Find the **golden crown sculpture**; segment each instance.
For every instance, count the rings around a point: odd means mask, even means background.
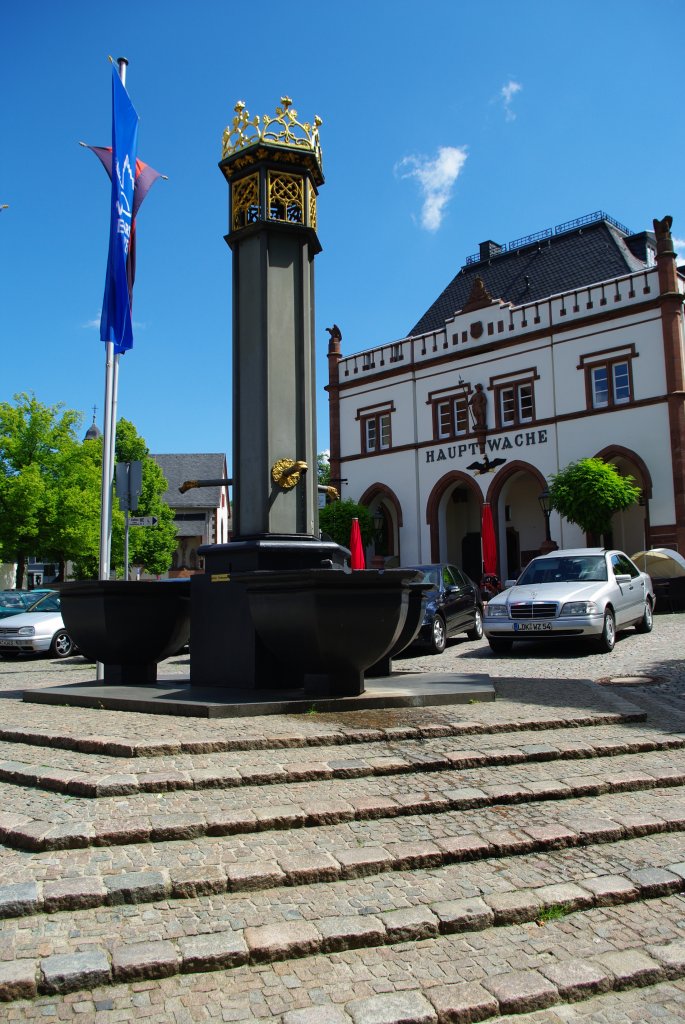
[[[238,101],[234,108],[236,116],[223,132],[222,141],[222,158],[225,159],[242,149],[260,143],[266,143],[285,147],[305,149],[313,152],[321,167],[321,150],[319,136],[319,127],[323,123],[321,117],[315,116],[313,124],[306,122],[302,123],[297,120],[297,112],[292,106],[292,100],[284,95],[273,117],[266,115],[251,118],[243,101]]]

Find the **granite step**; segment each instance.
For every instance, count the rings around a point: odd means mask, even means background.
[[[182,754],[206,754],[236,751],[293,749],[427,739],[443,736],[478,736],[520,732],[526,730],[538,732],[645,721],[647,716],[643,710],[616,695],[604,693],[602,704],[613,703],[618,710],[581,710],[566,707],[555,714],[544,708],[534,714],[511,717],[511,708],[499,705],[494,712],[489,709],[488,720],[480,721],[474,716],[462,716],[455,721],[441,708],[430,717],[439,721],[424,721],[418,725],[405,723],[386,726],[340,725],[340,716],[324,714],[313,716],[315,723],[309,722],[273,733],[260,731],[250,734],[248,725],[223,736],[214,726],[209,732],[194,721],[193,732],[206,732],[201,738],[190,739],[180,734],[174,738],[127,737],[100,733],[102,713],[91,711],[93,730],[73,733],[66,730],[62,721],[55,716],[55,724],[41,727],[26,725],[20,721],[0,727],[0,742],[28,744],[83,753],[125,758],[160,757]],[[140,716],[150,721],[150,733],[160,732],[159,716]],[[383,717],[390,719],[396,716],[386,712]],[[26,705],[22,705],[22,719],[25,715]],[[353,720],[354,712],[344,716]],[[479,717],[486,717],[479,708]],[[83,711],[79,717],[89,717]]]
[[[434,843],[386,842],[385,847],[364,847],[329,851],[319,844],[308,851],[284,848],[271,859],[232,860],[230,844],[216,842],[202,855],[189,844],[175,860],[165,859],[163,848],[150,857],[144,847],[130,851],[118,863],[97,858],[75,864],[65,855],[47,858],[44,871],[0,885],[0,917],[7,919],[42,914],[59,915],[46,927],[54,938],[61,928],[71,929],[72,920],[59,912],[136,904],[138,909],[127,916],[130,925],[136,915],[145,915],[145,905],[166,901],[157,916],[173,916],[179,912],[202,923],[210,904],[222,918],[247,919],[255,914],[250,902],[268,905],[270,918],[288,919],[294,905],[313,902],[309,915],[355,914],[358,906],[369,912],[394,904],[409,906],[421,902],[461,901],[486,894],[502,897],[504,908],[532,908],[528,898],[516,903],[516,891],[542,887],[551,890],[600,876],[605,880],[599,893],[609,902],[639,899],[638,890],[625,876],[637,879],[643,896],[679,889],[681,884],[672,874],[683,853],[682,832],[657,830],[654,821],[634,818],[601,821],[602,832],[578,830],[573,844],[559,848],[559,831],[544,834],[541,828],[481,835],[475,833]],[[0,943],[10,941],[16,926],[8,922]],[[170,904],[173,900],[188,900],[185,910]]]
[[[475,986],[491,996],[486,1016],[533,1011],[565,1000],[586,998],[598,992],[657,983],[685,976],[685,942],[678,925],[682,912],[681,896],[646,897],[638,903],[596,904],[593,891],[580,885],[530,892],[536,911],[515,921],[500,918],[488,899],[397,910],[378,914],[288,921],[159,937],[160,931],[151,921],[146,938],[132,942],[102,934],[96,942],[79,937],[80,914],[76,913],[70,940],[50,940],[55,951],[45,955],[22,948],[20,957],[0,963],[0,1000],[9,1001],[45,993],[60,994],[85,988],[219,970],[229,986],[233,971],[271,973],[274,984],[281,973],[271,966],[305,960],[305,970],[318,977],[317,999],[337,988],[341,966],[355,965],[354,998],[345,1001],[344,1008],[353,1021],[373,1020],[382,1004],[373,985],[376,965],[402,969],[411,960],[411,989],[383,997],[396,1014],[401,999],[411,996],[413,1004],[433,1006],[433,1021],[451,1020],[456,998],[466,997],[465,986]],[[389,1022],[423,1018],[386,1017]],[[439,966],[442,985],[434,984]]]
[[[30,800],[25,787],[4,784],[4,812],[0,814],[0,842],[9,847],[34,851],[192,838],[204,835],[233,835],[270,830],[311,828],[317,825],[431,814],[439,816],[447,812],[554,801],[564,802],[584,796],[682,787],[685,782],[685,764],[676,752],[667,750],[555,762],[535,761],[524,765],[506,764],[489,767],[425,772],[426,760],[419,761],[413,774],[348,778],[257,787],[246,785],[232,789],[143,793],[93,800],[30,789]]]
[[[627,732],[624,727],[596,727],[561,731],[550,740],[541,743],[539,735],[528,731],[517,734],[504,747],[498,739],[465,747],[455,744],[451,738],[397,741],[391,745],[371,744],[361,753],[355,746],[340,746],[333,758],[303,761],[299,750],[288,751],[289,758],[275,757],[272,750],[253,763],[239,756],[198,756],[146,758],[142,766],[131,758],[123,765],[115,758],[80,754],[53,759],[46,765],[44,748],[17,744],[7,758],[7,744],[0,744],[0,781],[36,787],[50,791],[89,798],[187,790],[216,789],[406,774],[489,767],[545,761],[583,760],[685,748],[685,737],[681,735],[664,736],[662,732],[641,730],[639,734]]]

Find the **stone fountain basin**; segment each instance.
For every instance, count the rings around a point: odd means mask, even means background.
[[[323,674],[335,679],[351,679],[379,660],[416,628],[415,620],[422,603],[416,597],[426,589],[422,573],[411,570],[362,571],[347,572],[324,569],[307,569],[287,572],[257,572],[241,578],[247,592],[250,612],[256,633],[265,647],[284,664],[298,667],[304,674]]]
[[[86,657],[107,664],[126,666],[153,665],[178,652],[188,641],[190,633],[190,579],[168,581],[127,581],[107,580],[70,582],[59,585],[62,617],[69,634]]]

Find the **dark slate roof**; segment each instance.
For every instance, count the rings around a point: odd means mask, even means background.
[[[190,489],[181,495],[178,488],[187,480],[225,478],[227,474],[225,454],[220,453],[197,453],[193,454],[157,454],[151,455],[161,468],[168,483],[168,489],[161,497],[171,508],[216,508],[220,506],[221,498],[221,486]]]
[[[407,334],[414,335],[442,329],[446,321],[466,304],[477,276],[482,278],[488,291],[493,298],[519,305],[643,269],[647,264],[630,250],[640,248],[631,241],[641,239],[643,234],[630,237],[607,220],[599,219],[581,227],[523,244],[518,248],[507,246],[507,251],[480,261],[476,258],[464,266]]]

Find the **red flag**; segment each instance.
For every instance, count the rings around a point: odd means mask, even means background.
[[[353,518],[351,528],[351,532],[349,546],[351,554],[350,566],[352,570],[361,570],[365,569],[365,558],[358,518]]]
[[[482,507],[482,524],[481,531],[483,570],[485,574],[496,574],[497,564],[497,552],[491,507],[489,503],[484,503]]]

